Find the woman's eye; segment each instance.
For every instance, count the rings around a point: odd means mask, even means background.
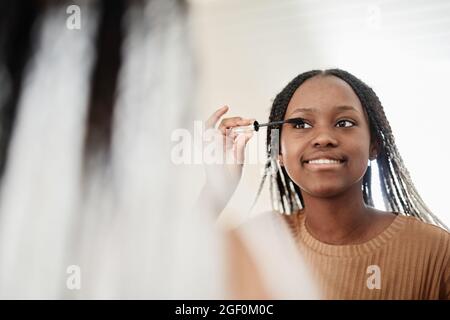
[[[296,129],[307,129],[311,127],[311,125],[310,125],[304,121],[293,122],[293,128]],[[338,127],[351,127],[355,125],[356,124],[352,121],[348,120],[339,120],[337,124]],[[345,125],[340,125],[343,124]],[[349,124],[351,125],[348,125]],[[307,127],[308,126],[310,127]]]
[[[303,121],[299,121],[301,122],[294,123],[293,126],[294,129],[306,129],[305,125],[306,126],[310,126],[310,125]]]
[[[338,121],[338,127],[340,123],[350,123],[351,125],[352,126],[356,125],[351,121],[347,120],[342,120]],[[345,125],[343,126],[339,126],[342,127],[350,127]]]

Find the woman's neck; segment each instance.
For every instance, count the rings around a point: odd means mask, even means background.
[[[324,198],[313,197],[305,193],[302,193],[305,207],[301,212],[305,214],[305,222],[308,232],[318,240],[330,244],[342,245],[345,244],[355,244],[365,242],[373,237],[389,224],[389,220],[383,212],[365,205],[360,184],[354,184],[356,185],[345,192],[334,197]]]

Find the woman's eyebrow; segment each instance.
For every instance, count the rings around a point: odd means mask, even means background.
[[[334,107],[334,111],[337,113],[343,112],[346,111],[353,111],[357,113],[358,113],[358,111],[355,107],[347,105],[342,105]],[[297,113],[303,112],[304,113],[317,113],[317,109],[308,107],[304,107],[300,108],[296,108],[291,114],[291,115]]]

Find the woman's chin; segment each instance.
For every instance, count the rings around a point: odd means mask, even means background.
[[[329,184],[327,185],[323,184],[325,185],[316,186],[308,188],[302,188],[302,190],[311,196],[316,197],[322,198],[333,197],[345,191],[345,189],[343,186],[334,184]]]

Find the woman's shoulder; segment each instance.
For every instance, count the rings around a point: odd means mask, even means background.
[[[446,238],[450,238],[450,232],[443,227],[427,222],[423,221],[416,217],[407,215],[399,214],[399,217],[405,221],[408,229],[412,231],[416,232],[416,236],[442,237]]]
[[[407,238],[407,240],[417,243],[434,247],[438,247],[445,250],[450,252],[450,235],[449,231],[439,226],[423,221],[416,217],[399,214],[398,219],[404,223],[404,230],[402,233],[403,238]]]

